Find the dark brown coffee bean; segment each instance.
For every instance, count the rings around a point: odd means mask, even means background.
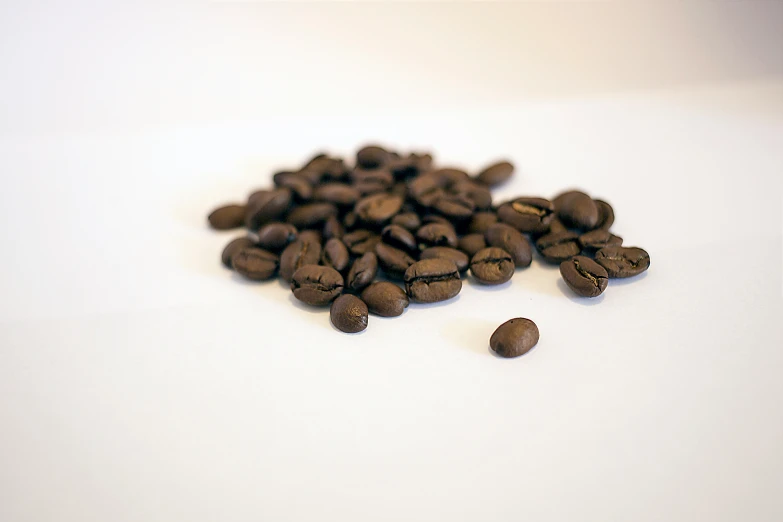
[[[292,201],[292,192],[287,188],[279,188],[274,190],[257,192],[249,197],[247,207],[245,218],[246,227],[250,230],[258,230],[262,226],[267,223],[278,220],[288,209]]]
[[[277,255],[259,248],[247,247],[240,250],[233,255],[231,259],[231,265],[236,272],[248,279],[257,281],[270,279],[274,276],[279,266],[279,259]]]
[[[403,198],[397,196],[384,193],[379,193],[361,199],[356,205],[354,210],[361,221],[367,224],[375,226],[382,226],[388,223],[401,209],[403,202]]]
[[[339,219],[335,216],[330,216],[324,223],[323,232],[323,236],[326,240],[334,238],[341,239],[345,232],[342,224]]]
[[[558,264],[573,257],[581,252],[581,248],[578,243],[578,236],[574,233],[567,231],[548,234],[539,238],[536,243],[536,248],[544,260],[550,263]]]
[[[393,317],[400,316],[409,305],[409,300],[407,295],[404,290],[395,284],[390,282],[375,282],[366,288],[361,295],[362,299],[367,305],[371,313],[384,317]]]
[[[249,237],[238,237],[227,244],[222,253],[221,258],[222,263],[228,268],[232,268],[231,260],[234,254],[247,247],[252,247],[254,244]]]
[[[302,230],[298,235],[298,239],[305,241],[309,241],[318,244],[319,246],[323,246],[323,238],[321,232],[317,230],[310,229],[306,230]]]
[[[265,224],[258,232],[256,242],[260,248],[274,252],[278,252],[297,239],[298,233],[297,228],[290,224],[277,222]]]
[[[377,275],[378,267],[378,262],[377,257],[374,252],[367,252],[353,262],[346,279],[346,289],[351,291],[358,292],[370,285]]]
[[[375,248],[375,252],[380,266],[386,275],[391,279],[401,279],[408,267],[412,265],[415,261],[409,254],[402,250],[395,248],[380,241]]]
[[[509,225],[502,223],[497,223],[490,226],[485,233],[486,242],[489,246],[501,248],[510,254],[515,266],[518,267],[529,267],[532,261],[532,249],[526,237],[522,235],[519,231]]]
[[[433,202],[432,207],[435,211],[444,216],[452,222],[465,222],[469,220],[473,214],[475,207],[473,201],[466,196],[457,194],[443,194]]]
[[[280,259],[280,275],[283,280],[290,282],[293,275],[299,268],[308,265],[318,265],[321,255],[321,244],[312,240],[301,237],[283,249]]]
[[[548,230],[551,222],[554,217],[554,205],[550,201],[540,198],[523,197],[525,198],[518,198],[509,203],[505,203],[499,207],[497,213],[499,220],[508,224],[525,233],[540,233]]]
[[[454,194],[465,197],[473,202],[475,209],[480,210],[486,210],[492,207],[492,197],[491,193],[487,187],[472,181],[463,181],[453,186],[451,190]]]
[[[362,148],[357,152],[356,163],[358,166],[366,169],[376,169],[385,166],[389,161],[390,157],[389,153],[382,147],[374,145],[370,145]]]
[[[352,206],[360,199],[360,192],[354,187],[344,183],[332,182],[322,184],[315,188],[312,198],[316,201],[331,203],[339,207],[347,207]]]
[[[588,257],[582,256],[575,256],[569,260],[563,261],[560,265],[560,272],[567,285],[577,294],[584,297],[596,297],[602,293],[606,289],[608,282],[608,273],[604,268]]]
[[[491,247],[482,250],[475,254],[470,263],[470,269],[471,273],[478,282],[488,285],[495,285],[504,283],[511,279],[514,273],[514,264],[510,254],[501,248]]]
[[[625,278],[637,275],[647,270],[650,265],[650,258],[648,253],[641,248],[635,247],[609,246],[598,251],[595,256],[595,261],[604,268],[605,268],[610,278]]]
[[[450,247],[431,247],[421,251],[420,259],[434,259],[438,258],[443,259],[447,259],[455,263],[460,273],[464,273],[468,269],[469,263],[469,258],[464,252]]]
[[[476,180],[488,186],[493,187],[503,183],[510,179],[514,171],[514,167],[509,161],[500,161],[487,167],[477,174]]]
[[[402,227],[411,232],[415,232],[421,225],[421,221],[419,217],[416,213],[412,212],[404,212],[393,217],[391,223]]]
[[[246,210],[245,205],[232,204],[217,208],[210,213],[208,217],[208,221],[211,227],[217,230],[228,230],[244,226],[244,221]]]
[[[324,266],[329,266],[342,273],[347,269],[350,261],[350,256],[347,248],[341,240],[336,238],[332,238],[327,241],[323,248],[321,261]]]
[[[323,171],[315,169],[308,167],[306,167],[294,173],[306,179],[312,187],[318,184],[324,179],[324,175]]]
[[[309,180],[304,176],[298,173],[285,171],[276,173],[273,177],[274,184],[278,187],[284,187],[290,189],[294,199],[298,202],[306,202],[312,198],[313,188]]]
[[[470,258],[471,258],[479,251],[487,247],[486,241],[483,233],[474,233],[463,236],[459,239],[458,248]]]
[[[380,241],[380,236],[366,229],[358,229],[343,236],[343,241],[353,255],[362,255],[368,252],[373,252],[376,246]]]
[[[438,180],[438,185],[445,189],[448,189],[457,184],[464,181],[470,181],[470,176],[464,170],[448,167],[450,168],[442,168],[432,171],[427,174]]]
[[[362,181],[351,184],[359,193],[361,198],[380,193],[384,193],[387,191],[388,187],[385,185],[376,181]]]
[[[338,215],[338,209],[333,203],[310,203],[294,208],[287,216],[285,221],[300,229],[304,229],[322,227],[324,222],[330,217]]]
[[[431,168],[433,157],[429,154],[422,154],[412,153],[407,156],[401,157],[392,157],[389,163],[389,168],[396,179],[403,180],[417,176],[421,173],[427,171]]]
[[[485,212],[476,212],[472,217],[467,229],[469,233],[484,233],[489,227],[491,225],[498,222],[498,216],[493,212],[483,211]]]
[[[407,294],[411,300],[421,303],[432,303],[446,300],[455,297],[461,289],[462,285],[456,265],[452,261],[445,259],[427,259],[416,262],[409,267],[404,276],[404,280]]]
[[[551,221],[549,230],[541,235],[564,232],[568,232],[568,228],[556,217]]]
[[[385,190],[390,188],[394,182],[394,177],[391,172],[384,168],[369,170],[357,168],[350,173],[350,179],[353,185],[376,183],[383,186]]]
[[[599,212],[595,202],[591,197],[584,193],[579,191],[570,191],[557,197],[554,202],[558,218],[564,223],[567,227],[580,230],[591,230],[595,228],[598,222],[599,216]]]
[[[611,205],[604,201],[600,200],[594,200],[599,212],[599,216],[596,228],[608,230],[614,222],[615,217],[613,209]]]
[[[420,206],[425,208],[429,207],[440,197],[446,192],[441,184],[441,179],[434,176],[430,173],[419,176],[415,178],[409,183],[408,190],[409,196]]]
[[[435,246],[448,246],[454,248],[457,246],[457,238],[456,233],[451,225],[436,223],[432,223],[421,226],[415,235],[420,245],[423,245],[424,248]]]
[[[392,224],[385,227],[381,233],[381,240],[385,243],[393,247],[398,248],[412,254],[418,252],[418,245],[416,240],[412,233],[401,226]]]
[[[516,318],[508,321],[499,326],[490,338],[490,348],[498,355],[505,358],[511,358],[523,355],[532,349],[537,343],[539,339],[539,331],[536,324],[531,320],[524,318]]]
[[[610,233],[608,229],[599,228],[583,234],[579,236],[578,240],[583,251],[589,254],[593,254],[599,250],[608,246],[621,246],[623,241],[622,238]]]
[[[346,333],[356,333],[365,330],[368,324],[368,306],[359,298],[353,295],[346,294],[338,297],[333,301],[330,310],[330,319],[333,325],[339,330]]]
[[[349,173],[349,170],[342,159],[329,157],[322,157],[312,160],[303,170],[319,173],[321,176],[319,180],[313,182],[313,186],[322,180],[329,181],[341,181],[346,179]]]
[[[344,280],[340,273],[330,267],[314,265],[305,265],[298,269],[293,275],[291,281],[291,288],[295,297],[305,303],[314,306],[324,306],[328,304],[338,297],[343,291]]]

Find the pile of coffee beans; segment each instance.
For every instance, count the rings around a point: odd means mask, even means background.
[[[353,164],[326,154],[317,154],[298,169],[274,173],[274,187],[253,191],[244,202],[217,207],[208,217],[209,224],[218,231],[245,227],[248,233],[231,241],[222,252],[222,264],[252,281],[263,281],[278,276],[289,284],[295,297],[310,306],[330,306],[331,323],[342,332],[356,333],[366,329],[370,313],[385,317],[400,316],[410,303],[435,303],[456,297],[466,279],[486,286],[508,282],[517,270],[531,266],[534,246],[543,262],[558,264],[565,283],[579,297],[597,297],[606,290],[609,278],[628,278],[646,271],[650,263],[649,254],[640,248],[622,246],[624,239],[609,232],[615,217],[611,205],[574,189],[551,198],[519,197],[495,204],[490,189],[511,179],[515,167],[507,161],[495,162],[472,176],[459,168],[437,167],[429,153],[401,154],[373,144],[359,149]],[[490,338],[490,347],[501,357],[516,357],[529,351],[538,341],[539,331],[530,319],[516,318],[503,323]]]

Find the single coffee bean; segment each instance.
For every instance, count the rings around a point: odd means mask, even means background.
[[[357,152],[356,163],[358,166],[366,169],[375,169],[386,165],[389,161],[390,154],[383,148],[379,146],[371,145],[362,148]]]
[[[346,333],[355,333],[360,332],[366,329],[368,322],[368,306],[359,298],[353,295],[345,294],[336,298],[332,303],[330,310],[330,319],[333,325],[339,330]]]
[[[393,217],[391,223],[402,227],[411,232],[415,232],[421,225],[421,221],[419,217],[416,213],[412,212],[404,212]]]
[[[608,230],[614,222],[615,217],[613,209],[611,205],[604,201],[600,200],[594,200],[596,205],[598,209],[599,216],[596,228],[604,229]]]
[[[259,248],[247,247],[240,250],[233,255],[231,259],[231,265],[236,272],[248,279],[257,281],[270,279],[274,276],[279,266],[279,259],[277,255]]]
[[[522,235],[519,231],[509,225],[502,223],[497,223],[490,226],[485,233],[486,242],[489,246],[501,248],[510,254],[515,266],[518,267],[529,267],[532,261],[532,249],[526,237]]]
[[[346,279],[345,288],[354,292],[358,292],[370,285],[377,275],[378,267],[378,262],[377,257],[374,252],[367,252],[353,262]]]
[[[578,236],[574,233],[568,231],[548,234],[539,238],[536,243],[536,248],[544,260],[550,263],[558,264],[580,253],[581,249],[578,243]]]
[[[578,240],[583,251],[589,254],[593,254],[599,250],[608,246],[621,246],[623,241],[622,238],[611,233],[610,233],[608,229],[599,228],[588,232],[587,232],[579,236]]]
[[[302,177],[306,180],[313,186],[317,185],[323,180],[324,176],[323,171],[307,166],[294,173]]]
[[[291,288],[295,297],[305,303],[314,306],[324,306],[328,304],[338,297],[342,293],[344,282],[343,277],[334,269],[330,267],[314,265],[305,265],[298,269],[293,275],[291,282]]]
[[[388,223],[401,209],[404,199],[398,196],[382,193],[368,196],[362,199],[356,204],[354,210],[362,222],[375,226],[382,226]]]
[[[479,251],[487,247],[484,234],[482,233],[474,233],[460,237],[458,244],[458,248],[470,258],[471,258]]]
[[[441,168],[427,173],[439,181],[439,185],[443,188],[448,189],[457,184],[464,181],[470,181],[470,176],[464,170],[456,168],[452,168]]]
[[[486,210],[492,207],[492,197],[491,193],[487,187],[472,181],[464,181],[456,184],[451,189],[454,194],[465,197],[472,201],[476,209]]]
[[[467,229],[469,233],[484,233],[489,227],[491,225],[498,222],[498,216],[493,212],[485,211],[483,212],[476,212],[472,217]]]
[[[220,207],[212,211],[208,217],[208,221],[211,227],[217,230],[228,230],[241,227],[243,226],[246,209],[245,205],[232,204]]]
[[[425,249],[421,252],[420,259],[433,259],[438,258],[443,259],[447,259],[455,263],[460,273],[464,273],[468,269],[469,263],[469,258],[465,253],[459,250],[449,247],[436,246]]]
[[[340,221],[336,216],[330,216],[324,223],[323,231],[322,232],[324,239],[328,240],[334,238],[342,238],[345,232],[343,225]]]
[[[531,320],[524,318],[516,318],[508,321],[499,326],[492,335],[490,339],[490,348],[498,355],[505,358],[511,358],[523,355],[532,349],[537,343],[539,339],[539,331],[537,325]]]
[[[222,263],[228,268],[232,268],[231,260],[234,254],[247,247],[252,247],[254,244],[250,238],[246,237],[238,237],[227,244],[222,253],[221,258]]]
[[[353,255],[362,255],[368,252],[373,252],[376,246],[380,241],[380,236],[366,229],[358,229],[343,236],[343,241]]]
[[[323,248],[321,261],[324,266],[329,266],[342,273],[347,269],[350,261],[350,256],[347,248],[343,242],[337,238],[332,238],[327,241]]]
[[[288,188],[292,193],[294,200],[301,203],[308,201],[312,198],[313,188],[309,180],[304,176],[299,173],[284,171],[276,173],[273,177],[274,184],[278,187]]]
[[[409,300],[407,295],[404,290],[394,283],[388,282],[375,282],[368,286],[361,294],[362,299],[367,305],[371,313],[384,317],[393,317],[400,316],[409,305]]]
[[[321,232],[317,230],[309,229],[301,231],[298,235],[298,239],[305,241],[309,241],[318,244],[319,246],[323,246],[323,238]]]
[[[499,220],[508,224],[525,233],[540,233],[548,230],[551,222],[554,217],[554,205],[550,201],[541,198],[523,197],[504,204],[499,207],[497,213]]]
[[[416,234],[417,241],[425,248],[435,246],[448,246],[453,248],[457,246],[457,238],[456,233],[451,225],[447,225],[439,223],[431,223],[421,226]]]
[[[418,247],[416,239],[410,231],[398,225],[391,224],[385,227],[381,233],[381,240],[385,243],[391,246],[405,251],[411,254],[418,252]]]
[[[560,265],[560,272],[567,285],[577,294],[584,297],[596,297],[602,293],[606,289],[608,282],[608,273],[604,268],[588,257],[582,256],[575,256],[569,260],[563,261]]]
[[[290,282],[293,275],[299,268],[308,265],[318,265],[321,255],[321,247],[320,243],[309,239],[304,239],[300,237],[284,249],[280,258],[280,275],[283,280]]]
[[[486,285],[496,285],[504,283],[510,280],[514,273],[514,264],[510,254],[501,248],[493,247],[489,247],[480,251],[474,255],[470,263],[470,270],[475,279],[479,282]]]
[[[420,207],[427,208],[431,206],[438,198],[445,194],[445,190],[441,184],[442,180],[434,176],[430,173],[426,173],[415,178],[409,183],[408,191],[409,197],[415,201]]]
[[[476,180],[488,186],[493,187],[503,183],[510,179],[514,171],[514,165],[507,161],[500,161],[487,167],[477,174]]]
[[[472,217],[475,207],[473,201],[466,196],[457,194],[444,194],[435,200],[432,206],[434,210],[448,219],[452,222],[466,222]]]
[[[568,227],[580,230],[591,230],[595,228],[598,222],[599,216],[598,207],[592,198],[588,195],[579,191],[570,191],[557,197],[554,202],[558,218]]]
[[[290,206],[292,201],[292,192],[287,188],[279,188],[273,190],[256,192],[249,197],[245,217],[245,221],[246,227],[250,230],[258,230],[263,225],[269,222],[276,221],[279,217],[283,215]]]
[[[452,261],[445,259],[426,259],[417,262],[410,266],[405,273],[404,280],[407,294],[413,301],[421,303],[432,303],[447,300],[454,297],[460,292],[462,285],[456,265]]]
[[[407,156],[401,157],[392,157],[389,163],[389,168],[396,179],[401,180],[412,178],[423,172],[430,170],[433,159],[430,154],[422,154],[412,153]]]
[[[339,158],[325,157],[311,160],[311,162],[307,165],[305,170],[320,173],[321,177],[319,181],[313,181],[314,185],[322,180],[331,181],[339,181],[343,180],[347,177],[349,172],[343,160]]]
[[[598,251],[595,256],[595,261],[604,268],[605,268],[610,278],[623,278],[635,276],[647,270],[650,265],[650,258],[648,253],[641,248],[635,247],[609,246]]]
[[[312,198],[316,201],[331,203],[339,207],[347,207],[352,206],[360,199],[360,192],[354,187],[344,183],[332,182],[322,184],[315,188]]]
[[[310,203],[294,208],[287,216],[285,221],[301,229],[322,227],[324,222],[330,217],[338,215],[338,209],[333,203]]]
[[[404,251],[380,242],[375,246],[375,252],[380,266],[386,275],[391,279],[402,279],[408,267],[415,263],[414,259]]]
[[[278,252],[297,239],[298,231],[293,225],[285,223],[273,222],[265,225],[257,232],[257,242],[258,246],[266,250],[274,252]]]

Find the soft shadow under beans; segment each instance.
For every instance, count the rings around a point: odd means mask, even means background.
[[[619,278],[609,279],[609,287],[614,286],[624,286],[628,284],[640,281],[647,277],[648,272],[646,271],[635,276],[626,278]]]
[[[480,283],[472,276],[467,276],[469,277],[463,278],[463,283],[466,279],[471,286],[471,287],[484,292],[494,292],[506,290],[512,285],[513,277],[509,281],[496,285],[488,285]]]
[[[295,307],[299,309],[315,315],[322,314],[328,315],[330,310],[329,306],[319,307],[315,306],[311,306],[301,301],[294,296],[292,292],[289,295],[289,300]],[[331,324],[330,320],[329,322],[330,326]]]
[[[591,298],[585,297],[581,297],[571,290],[562,278],[557,281],[557,285],[561,292],[570,300],[582,306],[592,306],[600,304],[604,300],[605,294],[602,294],[597,297]]]
[[[458,295],[452,298],[445,301],[438,302],[432,303],[418,303],[411,301],[408,308],[420,308],[422,309],[437,308],[449,305],[455,303],[460,299],[461,295]]]

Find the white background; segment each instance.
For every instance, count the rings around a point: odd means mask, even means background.
[[[109,7],[104,4],[4,2],[0,11],[0,521],[471,521],[780,521],[783,517],[783,277],[783,10],[778,2],[512,4],[296,4],[234,3]],[[482,288],[466,281],[458,298],[446,304],[410,307],[400,319],[371,318],[367,332],[349,337],[332,329],[327,311],[302,308],[280,283],[247,284],[220,267],[219,252],[234,234],[207,230],[205,216],[217,204],[240,199],[269,183],[273,170],[294,166],[322,147],[347,156],[366,141],[435,152],[436,160],[474,170],[494,159],[510,157],[518,173],[496,196],[546,195],[577,185],[615,205],[617,234],[651,252],[652,268],[634,281],[612,281],[604,295],[591,301],[572,297],[553,268],[536,263],[499,288]],[[489,354],[488,339],[498,324],[517,315],[534,319],[541,331],[539,346],[522,358],[504,361]]]

